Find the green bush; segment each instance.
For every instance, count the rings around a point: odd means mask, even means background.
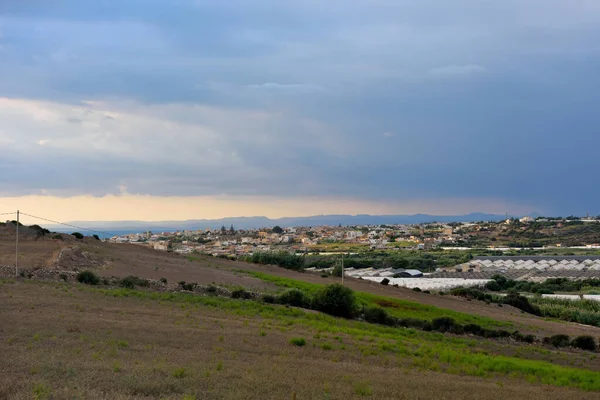
[[[73,232],[71,235],[75,237],[77,239],[83,239],[84,237],[84,235],[78,232]]]
[[[124,278],[119,282],[120,286],[125,287],[123,288],[131,289],[135,288],[135,282],[131,277],[128,277]]]
[[[296,346],[301,347],[305,346],[306,344],[306,340],[303,338],[294,338],[290,340],[290,343]]]
[[[431,320],[431,326],[432,330],[440,332],[446,332],[458,334],[464,333],[464,329],[462,325],[458,324],[453,318],[447,317],[441,317]]]
[[[163,277],[164,278],[160,278],[160,282],[164,284],[167,284],[168,283],[167,279]]]
[[[593,351],[596,350],[597,346],[596,341],[593,336],[586,335],[582,335],[584,336],[579,336],[574,339],[571,343],[572,346],[580,349]]]
[[[261,297],[261,298],[264,303],[270,304],[274,304],[276,302],[276,298],[275,296],[268,294],[266,294]]]
[[[95,240],[100,240],[100,237],[96,234],[94,234],[93,237]]]
[[[369,306],[365,306],[362,310],[362,315],[363,319],[367,322],[380,324],[385,325],[392,326],[396,324],[395,318],[389,315],[385,309],[378,307]]]
[[[178,284],[182,290],[191,291],[193,291],[197,285],[198,284],[193,282],[191,283],[187,283],[184,281],[180,281]]]
[[[292,253],[285,251],[271,252],[257,251],[250,256],[245,258],[246,261],[259,264],[276,265],[288,269],[300,271],[304,269],[305,261],[304,256],[298,256]]]
[[[313,302],[314,309],[324,312],[331,315],[347,318],[353,318],[357,311],[356,299],[352,290],[339,284],[332,284],[324,287],[316,293]]]
[[[494,280],[487,282],[485,286],[486,288],[487,289],[491,291],[501,291],[502,289],[502,288],[498,282]]]
[[[531,304],[527,298],[516,293],[508,293],[504,299],[502,303],[510,305],[523,311],[530,314],[539,316],[541,314],[539,309]]]
[[[149,286],[149,281],[145,279],[137,277],[138,276],[129,276],[125,278],[124,278],[119,282],[121,286],[125,288],[132,289],[136,287],[136,286],[145,287]]]
[[[550,344],[554,346],[555,347],[567,347],[571,344],[570,339],[568,335],[560,334],[559,335],[555,335],[550,337],[549,340]]]
[[[311,300],[305,293],[298,289],[289,289],[284,292],[278,296],[277,301],[279,304],[283,304],[292,306],[305,308],[309,308],[311,304]]]
[[[479,325],[475,324],[468,324],[464,326],[464,332],[467,333],[479,336],[483,336],[485,330]]]
[[[231,294],[231,297],[237,299],[249,299],[252,297],[251,293],[242,288],[238,288],[238,289],[233,290]]]
[[[94,273],[92,271],[86,270],[87,271],[78,272],[77,277],[78,282],[86,284],[95,285],[96,285],[100,282],[100,278]]]
[[[208,293],[213,294],[217,293],[217,288],[216,286],[211,284],[211,285],[208,286],[206,290],[207,290]]]
[[[401,318],[396,321],[396,322],[398,326],[406,327],[407,328],[413,328],[422,330],[426,330],[430,331],[431,329],[431,324],[429,321],[413,318]]]

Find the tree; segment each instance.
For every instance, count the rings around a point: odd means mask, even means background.
[[[233,225],[231,225],[229,231],[229,233],[233,235],[234,233],[235,235],[235,230]]]
[[[324,312],[331,315],[347,318],[351,318],[357,313],[357,308],[355,296],[352,290],[339,284],[334,284],[326,286],[316,293],[314,300],[314,307],[316,310]]]
[[[226,229],[224,225],[222,225],[221,229],[221,233],[224,234],[226,233]]]
[[[281,234],[285,231],[279,226],[277,225],[272,228],[272,232],[277,234]]]

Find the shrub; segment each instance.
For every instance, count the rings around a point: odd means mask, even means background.
[[[84,235],[78,232],[73,232],[71,235],[75,237],[77,239],[83,239],[84,237]]]
[[[315,309],[331,315],[347,318],[351,318],[355,315],[357,310],[355,297],[352,290],[339,284],[333,284],[331,285],[327,285],[316,293],[313,303]]]
[[[523,311],[530,314],[536,315],[540,316],[540,310],[536,307],[532,305],[526,297],[522,296],[517,293],[509,293],[503,300],[504,303],[510,305]]]
[[[362,311],[362,316],[366,322],[375,323],[383,325],[387,325],[392,326],[396,323],[395,319],[391,316],[388,313],[385,309],[378,307],[369,306],[365,306]]]
[[[483,336],[484,332],[484,330],[480,325],[474,324],[468,324],[464,326],[464,332],[467,333],[479,336]]]
[[[389,279],[385,278],[379,283],[383,285],[388,285],[390,281]]]
[[[290,342],[291,344],[299,347],[302,347],[306,345],[306,340],[303,338],[294,338],[290,340]]]
[[[252,297],[250,292],[248,292],[244,289],[243,288],[239,288],[234,290],[233,290],[231,294],[231,297],[237,299],[249,299]]]
[[[128,277],[124,278],[119,282],[120,286],[125,287],[123,288],[131,289],[135,288],[135,282],[131,277]]]
[[[549,340],[550,344],[554,346],[555,347],[568,347],[570,344],[570,339],[568,335],[560,334],[559,335],[555,335],[550,337]]]
[[[263,298],[261,298],[264,303],[270,304],[274,304],[276,301],[276,297],[272,295],[268,294],[266,294],[261,297]]]
[[[424,330],[431,330],[431,323],[428,321],[423,320],[414,318],[401,318],[396,321],[397,325],[400,326],[408,328],[414,328]]]
[[[56,234],[52,236],[53,239],[62,240],[64,240],[62,235],[60,234]]]
[[[502,288],[498,282],[494,280],[487,282],[485,286],[486,288],[487,289],[491,291],[501,291],[502,289]]]
[[[582,335],[584,336],[579,336],[574,339],[571,343],[572,346],[580,349],[593,351],[596,350],[597,346],[596,341],[593,336],[586,335]]]
[[[295,254],[284,251],[273,252],[258,251],[253,253],[250,257],[246,258],[247,261],[259,264],[267,264],[276,265],[288,269],[300,271],[304,269],[305,260],[304,256],[295,255]]]
[[[184,281],[180,281],[178,284],[182,290],[191,291],[193,291],[197,285],[197,284],[193,282],[191,283],[187,283]]]
[[[440,332],[444,332],[455,333],[459,334],[464,332],[464,328],[459,324],[452,318],[448,317],[441,317],[431,320],[431,326],[432,330]]]
[[[526,334],[523,341],[527,343],[534,343],[536,339],[536,337],[534,335],[530,334],[527,335]]]
[[[545,345],[549,345],[551,344],[550,337],[545,337],[542,339],[542,343]]]
[[[161,279],[160,277],[160,282],[166,285],[168,282],[166,278],[162,277]]]
[[[298,289],[289,289],[284,292],[278,296],[277,301],[278,303],[292,306],[305,308],[309,308],[311,301],[309,297],[305,293]]]
[[[78,272],[77,277],[78,282],[86,284],[95,285],[96,285],[100,282],[100,278],[94,273],[92,271],[86,270],[87,271]]]
[[[207,290],[208,293],[215,294],[217,292],[217,288],[216,286],[211,284],[211,285],[208,286],[206,290]]]
[[[416,287],[412,289],[413,291],[417,292],[421,292],[421,289],[417,287]]]
[[[129,276],[125,278],[124,278],[120,281],[120,285],[123,287],[131,289],[135,288],[136,286],[145,287],[149,286],[149,281],[145,279],[137,277],[138,276]]]
[[[94,239],[99,240],[100,240],[99,236],[96,234],[94,234],[93,237]]]
[[[66,282],[68,279],[68,275],[64,273],[60,273],[59,275],[60,279]]]

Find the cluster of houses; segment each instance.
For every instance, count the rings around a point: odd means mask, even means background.
[[[149,232],[131,234],[111,237],[108,241],[116,243],[132,243],[148,246],[157,250],[172,251],[183,254],[195,252],[216,255],[246,255],[256,251],[285,250],[296,252],[328,251],[328,245],[337,244],[359,245],[374,249],[425,249],[456,240],[458,236],[454,233],[454,228],[446,225],[385,225],[379,226],[335,227],[327,226],[287,228],[270,228],[239,230],[220,228],[222,229],[190,230],[157,233]]]
[[[398,225],[331,226],[247,229],[236,230],[233,226],[229,228],[213,229],[187,230],[171,232],[146,232],[112,237],[109,241],[117,243],[133,243],[148,246],[158,250],[178,252],[184,254],[195,252],[210,254],[217,256],[225,255],[236,256],[251,254],[256,251],[283,250],[294,252],[335,252],[336,244],[355,245],[359,248],[392,250],[413,249],[424,250],[438,247],[452,249],[466,249],[470,247],[460,247],[471,242],[476,238],[486,237],[489,232],[505,233],[515,229],[522,230],[534,222],[548,222],[548,219],[525,217],[519,219],[510,219],[498,222]],[[498,242],[490,241],[487,248],[497,250],[510,250],[511,248],[501,246]],[[566,219],[550,221],[558,227],[574,220]],[[596,245],[585,245],[589,247],[600,247]],[[588,222],[586,218],[577,221]],[[600,220],[590,219],[595,222]]]

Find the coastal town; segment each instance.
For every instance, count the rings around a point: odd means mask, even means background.
[[[518,248],[554,248],[569,247],[600,248],[600,219],[587,217],[549,218],[527,216],[520,218],[508,218],[503,221],[493,222],[435,223],[408,225],[321,226],[311,227],[274,227],[254,229],[237,229],[233,226],[223,226],[219,229],[184,230],[171,232],[145,232],[114,236],[107,240],[114,243],[132,243],[150,247],[158,250],[174,252],[182,254],[199,253],[217,256],[244,256],[259,251],[283,250],[295,253],[316,253],[325,254],[329,252],[372,250],[396,251],[413,250],[485,248],[500,251]]]

